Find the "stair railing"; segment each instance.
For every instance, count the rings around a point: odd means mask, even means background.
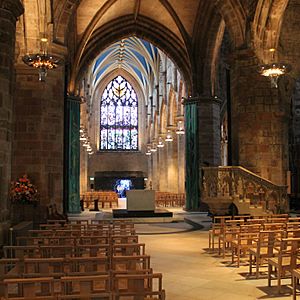
[[[277,185],[240,166],[228,166],[224,167],[202,167],[202,186],[201,197],[202,201],[210,205],[211,200],[216,201],[217,198],[224,199],[228,199],[228,201],[234,203],[234,201],[245,202],[250,202],[250,206],[261,206],[266,213],[282,213],[288,211],[287,187],[283,186]]]

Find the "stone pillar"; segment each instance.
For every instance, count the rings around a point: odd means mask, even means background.
[[[70,95],[66,97],[65,118],[65,173],[64,190],[65,192],[64,197],[65,211],[68,213],[80,213],[80,196],[79,192],[80,186],[80,97]]]
[[[39,82],[38,77],[37,70],[23,64],[16,67],[16,87],[14,109],[14,129],[13,146],[12,169],[12,179],[16,180],[22,175],[26,173],[32,182],[37,187],[40,198],[40,205],[45,206],[51,203],[56,203],[57,209],[62,213],[63,185],[63,152],[64,130],[64,69],[61,67],[55,70],[49,70],[46,82]]]
[[[160,156],[159,175],[160,187],[160,191],[164,192],[167,191],[168,184],[168,180],[167,163],[167,147],[165,143],[164,147],[160,148],[158,148],[159,156]]]
[[[0,242],[2,245],[5,241],[4,235],[5,228],[9,226],[8,221],[9,217],[8,202],[8,191],[10,186],[11,176],[11,167],[12,135],[12,124],[13,106],[14,86],[15,80],[14,67],[16,24],[17,19],[24,11],[21,1],[17,0],[2,0],[0,3],[0,223]]]
[[[198,98],[190,98],[184,102],[185,108],[185,114],[184,112],[185,120],[185,145],[186,153],[185,151],[186,165],[185,183],[186,197],[186,210],[197,210],[200,206],[200,199],[199,162],[199,144],[198,115],[197,106]]]
[[[177,141],[178,155],[178,193],[185,193],[185,185],[184,187],[185,181],[185,139],[184,135],[178,135]]]
[[[81,146],[80,149],[80,194],[84,193],[89,190],[90,190],[90,187],[88,185],[88,154],[84,147]]]
[[[147,189],[153,189],[153,174],[152,159],[152,155],[146,157],[148,157],[148,174],[147,185]]]
[[[166,142],[167,152],[167,170],[168,176],[167,174],[168,182],[167,191],[170,192],[177,193],[178,191],[178,163],[177,158],[178,160],[177,143],[177,137],[173,132],[173,141],[171,142]]]
[[[159,191],[159,158],[158,151],[155,152],[152,152],[152,156],[151,154],[152,160],[152,184],[153,190]]]
[[[231,80],[232,108],[232,135],[233,165],[240,165],[269,180],[276,184],[282,185],[286,185],[286,176],[288,168],[288,121],[289,115],[290,99],[286,99],[280,89],[271,88],[269,79],[258,74],[256,70],[257,66],[257,60],[250,52],[245,50],[237,53],[233,64]]]
[[[221,147],[220,124],[220,100],[216,98],[212,97],[200,97],[197,103],[198,109],[199,131],[199,138],[200,160],[200,164],[203,164],[211,166],[219,166],[221,163]]]

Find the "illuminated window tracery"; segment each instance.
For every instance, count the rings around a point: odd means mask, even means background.
[[[126,151],[131,150],[138,150],[138,99],[135,91],[129,82],[121,76],[116,76],[106,87],[103,93],[100,106],[100,150],[117,150],[119,151],[124,150]]]

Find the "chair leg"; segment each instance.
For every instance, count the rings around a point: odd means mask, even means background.
[[[293,295],[293,300],[296,300],[296,293],[297,279],[293,274],[292,276],[292,281]]]
[[[260,261],[258,257],[256,257],[256,278],[259,278],[259,267]]]
[[[252,275],[252,258],[253,258],[252,254],[249,254],[249,275]]]
[[[277,268],[277,291],[279,295],[281,292],[281,272],[279,268]]]
[[[271,287],[271,279],[272,265],[268,264],[268,286]]]

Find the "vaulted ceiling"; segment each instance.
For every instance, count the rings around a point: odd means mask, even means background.
[[[37,8],[45,6],[36,3],[47,3],[49,15],[47,21],[49,34],[57,46],[68,46],[67,52],[71,58],[70,91],[74,91],[76,84],[84,69],[94,61],[102,51],[111,46],[116,42],[134,35],[150,43],[164,51],[178,66],[186,80],[188,88],[193,88],[196,92],[204,88],[198,84],[206,78],[210,78],[208,69],[216,59],[217,51],[216,47],[220,47],[220,32],[224,31],[224,25],[230,36],[234,49],[252,48],[260,60],[266,60],[264,53],[266,49],[278,46],[285,11],[290,0],[162,0],[22,0],[25,6],[26,26],[29,48],[35,46],[34,38],[39,39],[38,24],[43,24],[43,19],[38,19],[41,14],[37,12]],[[75,37],[70,45],[70,36],[75,33]]]
[[[91,66],[92,78],[92,85],[96,86],[98,82],[102,80],[108,74],[116,69],[122,69],[128,72],[134,77],[141,87],[152,86],[157,78],[159,69],[159,56],[158,49],[150,43],[144,40],[134,37],[123,39],[111,45],[102,52],[99,55]]]

